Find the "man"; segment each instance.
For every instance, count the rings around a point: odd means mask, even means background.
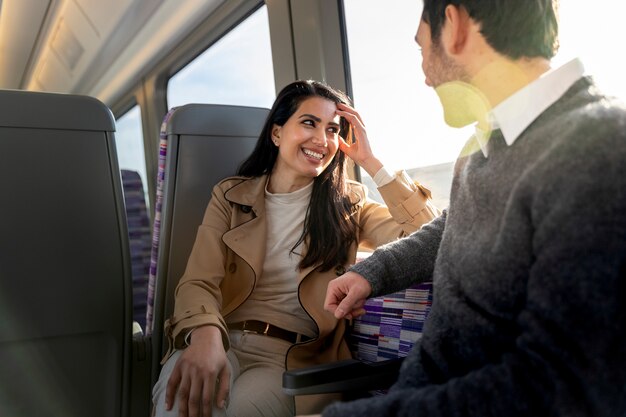
[[[584,77],[582,65],[577,59],[553,70],[549,63],[557,48],[557,0],[426,0],[416,39],[422,51],[426,83],[435,88],[443,104],[446,121],[454,127],[477,121],[477,131],[457,160],[448,211],[407,238],[385,246],[329,284],[325,307],[339,318],[361,315],[364,298],[394,292],[417,282],[434,279],[434,301],[422,338],[404,362],[397,382],[386,396],[330,405],[322,416],[626,416],[626,108],[601,93],[590,78]]]

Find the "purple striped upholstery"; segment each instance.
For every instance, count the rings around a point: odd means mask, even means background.
[[[141,178],[137,172],[128,170],[121,170],[128,229],[132,272],[133,320],[139,323],[143,329],[145,327],[148,281],[148,274],[150,262],[150,223],[145,202],[144,190]]]
[[[153,323],[154,301],[156,278],[159,244],[160,235],[161,215],[163,200],[163,188],[165,176],[165,167],[167,151],[167,141],[166,126],[171,116],[176,108],[172,108],[165,116],[161,125],[160,133],[157,181],[156,186],[155,211],[153,226],[151,253],[149,272],[147,299],[146,321],[145,334],[150,335],[153,329]]]
[[[413,346],[415,342],[421,335],[424,322],[430,310],[432,302],[432,283],[423,283],[400,292],[369,299],[365,305],[366,314],[354,321],[351,333],[348,338],[350,347],[354,357],[365,362],[373,362],[406,356]]]
[[[415,343],[421,336],[424,323],[432,305],[432,283],[426,282],[396,293],[368,299],[365,305],[366,314],[354,320],[353,325],[347,339],[353,357],[367,363],[377,362],[407,356]],[[384,394],[386,390],[370,391],[371,396]]]

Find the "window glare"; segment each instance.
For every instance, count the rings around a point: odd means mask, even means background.
[[[354,103],[363,118],[374,153],[389,170],[406,169],[411,177],[422,183],[432,191],[435,203],[440,208],[447,206],[452,173],[452,165],[465,141],[471,134],[471,128],[451,129],[444,124],[441,106],[435,92],[424,83],[419,49],[414,39],[421,14],[421,2],[414,0],[394,0],[394,7],[382,7],[379,0],[344,0]],[[370,197],[382,201],[366,172],[361,170],[362,177],[370,191]]]
[[[125,169],[138,172],[143,183],[144,193],[147,193],[147,179],[145,161],[145,157],[140,109],[137,104],[132,109],[116,120],[116,129],[115,136],[119,165],[120,169]],[[146,204],[150,201],[146,197]]]
[[[559,9],[560,19],[559,23],[560,45],[559,53],[554,60],[555,67],[577,57],[581,58],[587,73],[592,76],[606,94],[619,96],[621,100],[626,100],[626,81],[623,74],[623,66],[619,64],[621,52],[621,42],[626,36],[626,26],[623,21],[623,16],[626,9],[624,3],[607,0],[597,0],[593,3],[562,0]]]
[[[169,80],[167,95],[169,108],[190,103],[202,103],[225,104],[270,107],[275,96],[273,68],[267,11],[267,7],[263,6],[204,52]]]
[[[390,169],[408,169],[410,175],[431,189],[436,203],[441,208],[446,207],[452,173],[452,164],[464,143],[473,134],[473,127],[454,129],[445,125],[440,103],[433,89],[425,85],[419,49],[414,40],[422,9],[422,2],[418,0],[394,0],[393,7],[383,7],[379,0],[344,0],[353,94],[356,107],[363,117],[373,149],[378,158]],[[560,1],[560,50],[554,61],[555,67],[575,57],[581,57],[588,72],[608,94],[626,98],[626,86],[620,65],[616,64],[620,40],[626,37],[626,27],[623,23],[622,12],[606,12],[623,6],[613,1],[599,0],[590,7],[588,2]],[[378,197],[374,187],[366,173],[361,171],[363,178],[374,198]],[[616,45],[611,52],[610,45]]]

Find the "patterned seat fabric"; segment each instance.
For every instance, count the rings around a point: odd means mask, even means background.
[[[423,325],[432,305],[432,283],[428,282],[413,286],[405,290],[395,293],[369,299],[365,305],[366,314],[354,321],[352,329],[348,337],[349,344],[354,357],[365,362],[374,362],[406,356],[416,342],[421,336]]]
[[[147,304],[145,320],[145,335],[152,335],[154,315],[154,302],[158,256],[163,198],[165,173],[165,168],[167,152],[167,136],[166,129],[167,123],[174,111],[178,107],[174,107],[165,115],[159,133],[159,147],[158,166],[156,187],[155,210],[153,226],[151,249],[149,268],[147,296]]]
[[[365,305],[366,314],[354,320],[351,330],[347,337],[348,343],[353,357],[366,363],[377,362],[406,356],[421,336],[424,323],[432,306],[432,283],[428,282],[413,286],[405,290],[391,294],[368,299]],[[372,395],[383,395],[387,390],[377,390],[369,392]]]
[[[121,172],[127,218],[130,248],[132,274],[133,320],[139,323],[143,330],[145,326],[148,288],[148,275],[150,263],[150,248],[151,242],[150,223],[146,206],[144,190],[141,178],[137,172],[123,169]]]

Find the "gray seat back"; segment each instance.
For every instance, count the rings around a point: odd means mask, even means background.
[[[173,311],[175,287],[183,274],[200,224],[214,185],[224,178],[235,174],[239,165],[253,150],[268,113],[268,109],[237,106],[201,104],[189,104],[173,110],[166,124],[167,146],[160,229],[154,301],[154,320],[152,342],[153,366],[153,382],[158,376],[160,360],[165,351],[167,341],[163,339],[163,322]]]
[[[111,113],[101,102],[89,97],[16,91],[0,91],[0,190],[2,197],[0,208],[0,416],[128,416],[128,381],[131,332],[130,268],[126,226],[120,178],[113,137],[114,123]]]

